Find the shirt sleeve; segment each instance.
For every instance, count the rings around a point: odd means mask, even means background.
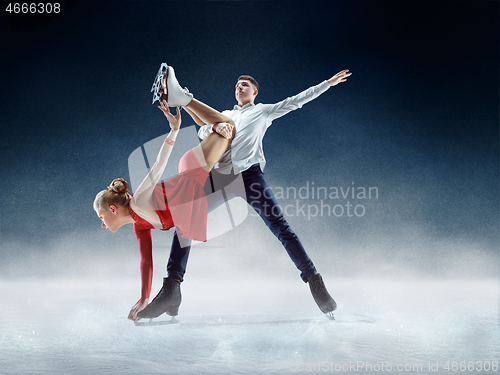
[[[203,140],[204,139],[213,132],[212,129],[212,128],[214,124],[208,124],[200,127],[198,134],[199,138]],[[221,113],[229,116],[229,111],[226,110]]]
[[[204,139],[213,132],[211,130],[213,126],[213,124],[207,124],[209,125],[205,125],[201,126],[198,132],[198,134],[199,138],[203,140]]]
[[[141,290],[141,300],[144,300],[150,296],[151,289],[152,283],[153,269],[152,246],[151,229],[142,229],[134,225],[134,231],[136,235],[139,245],[140,254]]]
[[[326,80],[321,83],[315,86],[313,86],[302,92],[296,95],[274,104],[270,104],[266,105],[266,109],[269,117],[268,127],[273,120],[283,116],[293,110],[299,109],[305,104],[311,101],[319,96],[323,93],[327,91],[330,87]]]
[[[159,152],[155,162],[142,182],[134,193],[134,197],[136,205],[143,209],[155,209],[152,205],[152,197],[154,189],[164,171],[173,148],[174,143],[178,132],[171,131],[168,135]]]

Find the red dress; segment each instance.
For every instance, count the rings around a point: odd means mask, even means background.
[[[165,182],[156,184],[152,196],[153,204],[162,224],[161,230],[167,230],[173,227],[178,227],[178,232],[183,238],[201,241],[206,241],[206,233],[208,209],[207,201],[203,188],[209,173],[200,164],[190,149],[181,159],[179,163],[179,175]],[[151,290],[153,267],[151,229],[155,229],[153,225],[135,213],[129,205],[128,209],[135,221],[134,226],[134,231],[138,240],[141,258],[141,277],[142,281],[141,300],[148,298]]]
[[[201,241],[207,241],[206,232],[208,209],[207,202],[203,187],[209,174],[206,170],[201,167],[192,150],[188,150],[181,159],[179,163],[179,175],[165,182],[160,183],[156,185],[153,195],[153,202],[163,227],[162,230],[167,230],[175,226],[180,234],[183,238]]]

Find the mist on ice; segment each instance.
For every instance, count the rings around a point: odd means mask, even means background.
[[[151,327],[137,327],[125,317],[140,296],[139,256],[132,230],[125,230],[120,237],[103,231],[90,236],[86,233],[70,235],[47,244],[46,252],[22,248],[19,257],[12,256],[0,266],[3,275],[0,285],[2,306],[0,367],[3,374],[85,374],[94,373],[187,374],[328,373],[345,372],[369,373],[390,369],[395,373],[450,373],[444,368],[464,361],[492,365],[499,358],[498,335],[498,283],[495,273],[497,257],[485,250],[467,243],[419,240],[416,232],[405,242],[399,238],[383,239],[361,247],[362,239],[353,239],[353,243],[339,240],[333,248],[326,232],[321,240],[305,233],[302,240],[309,244],[308,251],[338,306],[334,321],[327,320],[315,305],[309,291],[280,245],[271,234],[259,229],[259,219],[249,218],[246,224],[206,243],[193,246],[186,276],[182,286],[183,301],[179,311],[180,324]],[[154,233],[154,274],[152,296],[160,289],[173,233]]]

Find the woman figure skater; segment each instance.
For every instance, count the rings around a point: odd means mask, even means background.
[[[181,300],[180,281],[165,277],[162,290],[148,306],[151,289],[153,269],[151,229],[167,230],[173,227],[177,227],[177,234],[183,238],[206,241],[206,228],[208,209],[203,187],[210,171],[227,149],[235,133],[235,129],[233,120],[195,99],[186,89],[182,89],[177,82],[173,68],[162,63],[152,88],[154,93],[153,103],[158,99],[160,104],[159,108],[168,119],[171,130],[161,148],[154,164],[145,178],[132,196],[129,192],[128,182],[121,178],[114,179],[108,188],[98,193],[94,201],[94,209],[102,222],[102,227],[114,233],[125,224],[132,223],[139,245],[141,260],[141,298],[131,309],[127,319],[135,320],[139,318],[155,318],[165,312],[169,315],[176,317]],[[166,166],[181,124],[180,105],[206,123],[214,124],[212,133],[197,146],[184,154],[179,163],[179,175],[163,183],[158,182]],[[170,113],[169,106],[178,108],[175,116]],[[168,298],[168,305],[161,303]]]

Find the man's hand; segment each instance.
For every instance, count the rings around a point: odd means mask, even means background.
[[[141,300],[134,305],[130,311],[128,317],[129,320],[134,320],[137,318],[137,314],[138,312],[143,310],[148,304],[149,299],[144,299],[146,300]]]
[[[234,126],[228,123],[222,122],[223,123],[214,124],[212,129],[217,133],[227,139],[231,139]]]
[[[338,73],[328,80],[328,82],[330,86],[334,86],[338,84],[339,83],[347,81],[345,80],[353,73],[346,73],[350,70],[344,70]]]
[[[170,113],[169,108],[167,102],[164,100],[160,102],[161,106],[157,106],[164,114],[167,118],[169,122],[170,126],[173,131],[175,131],[179,130],[181,123],[181,117],[179,107],[176,107],[177,113],[176,117]]]

